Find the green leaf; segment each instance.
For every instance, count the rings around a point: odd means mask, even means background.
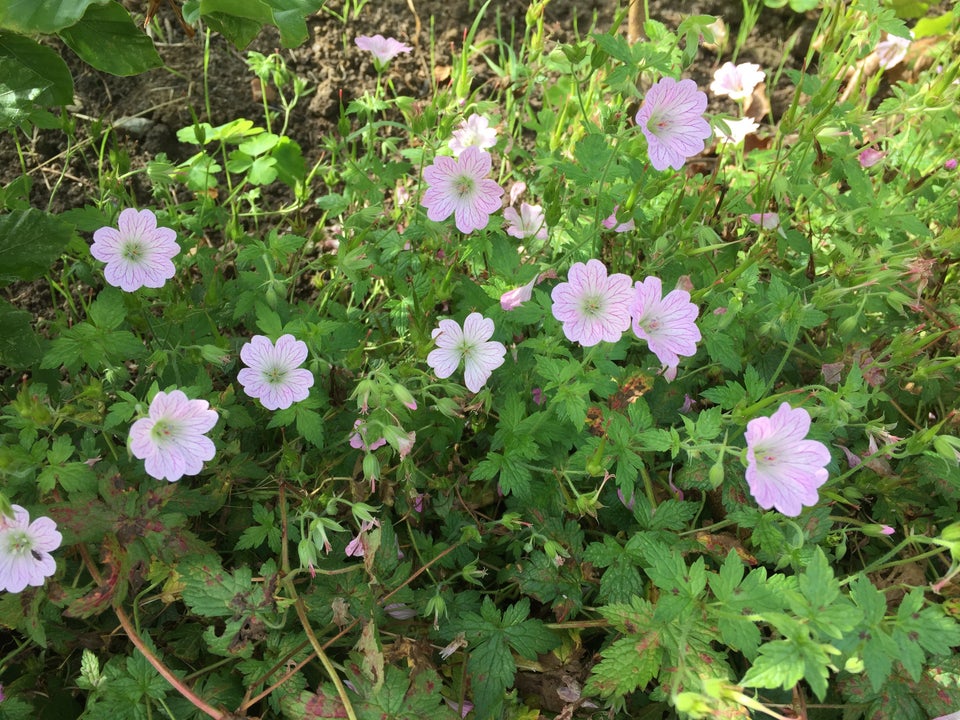
[[[51,34],[74,24],[79,20],[90,5],[104,5],[112,0],[8,0],[0,4],[0,28],[7,29],[26,34]]]
[[[19,210],[0,217],[0,257],[4,258],[0,266],[0,286],[15,280],[30,280],[40,276],[47,272],[71,239],[73,234],[72,227],[52,215],[32,208],[25,210]]]
[[[91,6],[78,23],[59,32],[61,39],[86,62],[96,69],[115,75],[128,76],[142,73],[150,69],[163,66],[163,62],[156,50],[151,39],[137,27],[129,13],[116,3],[103,6]]]
[[[804,677],[804,663],[794,643],[787,640],[777,640],[765,644],[760,648],[759,656],[747,672],[740,684],[753,687],[790,689]]]
[[[13,368],[24,368],[30,366],[38,360],[41,354],[40,340],[32,328],[31,323],[33,317],[30,313],[17,309],[4,299],[0,299],[0,364]]]
[[[598,694],[603,697],[623,697],[629,693],[646,686],[659,672],[664,653],[659,643],[659,635],[653,631],[639,636],[618,639],[601,652],[602,660],[592,668],[590,677],[584,691],[589,694]]]
[[[0,58],[9,58],[17,62],[20,66],[34,75],[42,79],[43,85],[47,90],[46,96],[39,96],[37,100],[38,104],[65,105],[73,102],[73,81],[68,67],[59,54],[52,49],[21,35],[0,30]]]
[[[91,305],[89,309],[89,320],[97,327],[104,330],[114,330],[123,322],[127,314],[121,291],[112,287],[105,287],[99,294],[97,298]]]

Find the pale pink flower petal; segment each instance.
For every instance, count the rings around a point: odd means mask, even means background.
[[[717,95],[725,95],[736,101],[740,101],[750,97],[756,86],[764,80],[765,74],[756,63],[744,63],[737,65],[726,61],[714,74],[714,79],[710,85],[710,90]]]
[[[519,239],[524,239],[532,237],[542,241],[548,239],[548,230],[545,220],[545,214],[541,206],[522,202],[519,213],[514,207],[509,207],[504,210],[504,218],[508,221],[507,234]]]
[[[894,35],[888,34],[884,40],[878,42],[875,51],[878,58],[879,65],[882,69],[887,70],[892,68],[899,64],[906,56],[911,40]]]
[[[18,593],[24,590],[27,586],[38,587],[43,585],[45,578],[55,574],[57,564],[50,553],[59,547],[62,541],[62,535],[56,528],[56,523],[48,517],[40,517],[30,522],[28,510],[18,505],[11,505],[14,512],[13,519],[0,514],[0,591]]]
[[[682,168],[686,159],[704,151],[705,141],[712,133],[709,123],[702,117],[707,105],[707,95],[698,90],[695,81],[688,79],[678,81],[666,76],[650,88],[635,119],[647,139],[650,162],[655,169],[664,170],[668,167],[678,170]]]
[[[157,227],[156,217],[151,210],[138,211],[128,208],[121,212],[118,221],[118,228],[104,227],[93,232],[94,242],[90,248],[91,256],[105,263],[104,278],[110,284],[130,293],[142,287],[155,288],[161,287],[176,273],[172,258],[180,252],[180,246],[175,242],[176,234],[171,228]]]
[[[359,36],[355,38],[355,44],[362,50],[367,51],[374,55],[377,62],[381,67],[385,65],[401,53],[408,53],[412,51],[412,47],[393,38],[386,38],[380,34],[372,36]]]
[[[754,213],[749,215],[748,219],[755,224],[766,230],[775,229],[779,227],[780,223],[780,219],[778,214],[773,212],[767,212],[763,213]]]
[[[686,290],[675,289],[663,297],[661,279],[651,276],[636,284],[633,298],[630,308],[633,329],[637,337],[646,341],[650,350],[670,372],[666,379],[672,380],[675,376],[680,356],[693,356],[696,352],[696,345],[701,339],[701,334],[695,323],[699,310],[690,300],[690,295]]]
[[[490,215],[500,209],[504,191],[494,180],[486,178],[492,167],[490,154],[473,146],[468,146],[457,159],[438,155],[431,166],[424,169],[423,177],[429,186],[420,203],[426,208],[429,220],[442,221],[454,214],[456,227],[464,234],[484,228],[488,224]]]
[[[174,390],[169,393],[158,392],[151,403],[147,417],[139,419],[132,424],[129,434],[130,449],[134,456],[145,461],[146,473],[157,479],[166,479],[171,482],[179,480],[183,475],[196,475],[201,471],[203,462],[213,459],[216,447],[204,434],[216,424],[218,415],[205,400],[190,400],[181,390]]]
[[[259,399],[267,410],[288,409],[294,403],[306,399],[314,382],[312,372],[298,367],[307,359],[308,349],[305,343],[296,339],[293,335],[285,334],[273,344],[266,336],[256,335],[242,347],[240,352],[241,360],[248,366],[238,372],[238,380],[248,396]]]
[[[500,300],[501,306],[504,311],[511,311],[515,309],[532,298],[532,291],[534,286],[539,278],[536,274],[527,284],[508,291],[502,294]]]
[[[497,134],[495,128],[491,128],[487,118],[474,113],[460,124],[457,130],[453,131],[452,136],[448,144],[455,157],[459,157],[467,147],[475,147],[481,150],[485,150],[494,147],[497,141]]]
[[[552,291],[552,315],[563,324],[563,332],[570,341],[578,342],[585,347],[593,346],[602,341],[617,342],[630,324],[630,304],[632,297],[632,278],[619,272],[608,277],[606,267],[598,260],[592,259],[585,263],[575,263],[570,269],[567,282],[558,284]]]
[[[489,340],[495,329],[493,320],[483,317],[480,313],[474,312],[467,317],[462,328],[455,321],[447,319],[439,321],[439,326],[431,332],[437,347],[428,354],[427,363],[441,379],[449,377],[458,367],[462,359],[464,365],[464,379],[466,387],[472,392],[479,392],[491,375],[493,370],[503,364],[506,349],[502,343]]]
[[[350,446],[356,449],[361,449],[365,451],[372,451],[387,444],[387,440],[382,437],[369,443],[367,439],[367,427],[363,420],[357,419],[354,425],[355,433],[350,437],[349,442]]]
[[[829,479],[825,466],[832,460],[828,448],[818,441],[805,439],[811,424],[810,415],[802,408],[794,409],[785,401],[772,416],[756,418],[748,422],[746,431],[747,461],[746,478],[750,492],[761,508],[767,509],[774,508],[785,515],[796,516],[800,514],[803,506],[813,506],[819,501],[818,488]]]

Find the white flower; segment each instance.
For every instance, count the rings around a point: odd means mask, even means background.
[[[438,378],[446,378],[454,373],[463,359],[465,385],[471,392],[478,393],[490,376],[493,370],[503,364],[506,349],[502,343],[489,340],[495,329],[493,321],[484,317],[479,313],[473,312],[465,319],[463,328],[453,320],[445,319],[431,332],[437,347],[427,355],[427,363],[436,373]]]
[[[459,128],[453,132],[449,146],[456,158],[468,147],[474,146],[481,150],[492,148],[497,143],[497,134],[495,129],[489,126],[489,119],[475,113],[460,124]]]
[[[714,74],[714,79],[710,86],[710,90],[717,95],[726,95],[736,101],[744,100],[751,96],[756,86],[764,80],[765,74],[756,63],[746,63],[735,65],[730,62],[725,62]]]
[[[152,478],[176,481],[185,475],[195,475],[200,472],[204,461],[211,460],[215,454],[215,445],[205,434],[217,423],[218,415],[205,400],[190,400],[180,389],[168,393],[161,391],[156,394],[149,407],[149,416],[138,420],[132,425],[129,433],[130,449],[134,456],[145,460],[145,470]]]
[[[56,564],[50,553],[61,545],[62,539],[61,533],[57,531],[55,522],[47,517],[36,518],[31,524],[28,511],[19,505],[12,505],[15,517],[9,518],[0,514],[0,591],[19,593],[28,586],[42,586],[45,578],[55,573]]]
[[[288,409],[294,403],[306,399],[314,382],[312,372],[298,367],[307,359],[308,349],[305,343],[295,339],[293,335],[285,334],[272,344],[266,336],[256,335],[242,347],[240,354],[242,361],[249,367],[239,370],[238,379],[247,395],[260,399],[266,410]]]
[[[522,202],[519,213],[514,207],[509,207],[504,210],[504,218],[508,221],[507,234],[519,239],[524,239],[532,237],[542,241],[547,239],[548,235],[544,212],[541,206]]]

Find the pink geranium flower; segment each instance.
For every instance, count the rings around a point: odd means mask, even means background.
[[[474,113],[461,122],[457,130],[453,131],[452,136],[448,144],[455,157],[459,157],[466,148],[472,146],[482,150],[486,150],[495,146],[497,141],[497,133],[495,128],[491,128],[486,117]]]
[[[11,505],[15,516],[11,518],[0,514],[0,591],[19,593],[29,586],[40,587],[46,577],[53,575],[56,570],[56,563],[50,553],[59,547],[62,541],[62,535],[56,528],[56,523],[48,517],[39,517],[30,523],[29,512],[19,505]]]
[[[785,401],[772,416],[756,418],[748,422],[746,431],[747,461],[746,478],[750,492],[761,508],[767,509],[774,508],[788,516],[799,516],[803,506],[813,506],[819,501],[818,490],[828,479],[827,465],[832,457],[825,445],[817,441],[805,439],[811,424],[811,419],[807,411],[801,408],[794,409]]]
[[[176,234],[171,228],[157,227],[156,215],[150,210],[139,211],[127,208],[119,214],[118,228],[104,227],[93,232],[94,242],[90,249],[91,255],[98,260],[106,263],[104,278],[110,284],[130,293],[142,287],[161,288],[175,273],[175,267],[171,259],[179,253],[181,247],[175,242]]]
[[[501,306],[503,310],[508,312],[513,310],[532,298],[532,291],[534,286],[539,278],[539,275],[535,275],[527,284],[513,289],[502,294],[500,300]]]
[[[704,151],[705,141],[712,133],[709,123],[702,117],[707,105],[707,95],[698,90],[695,81],[688,79],[677,81],[666,76],[650,88],[635,119],[647,139],[649,156],[652,166],[659,171],[669,167],[680,170],[686,159]]]
[[[862,168],[867,169],[877,164],[885,157],[886,153],[870,147],[865,147],[858,155],[858,160]]]
[[[765,79],[765,73],[761,70],[759,65],[752,63],[743,63],[735,66],[732,62],[725,62],[714,74],[714,79],[710,85],[710,89],[715,95],[727,96],[736,101],[741,101],[751,96],[755,87]]]
[[[548,230],[543,209],[538,205],[531,205],[522,201],[519,212],[511,206],[504,210],[504,218],[508,221],[507,234],[519,239],[534,238],[542,241],[548,239]]]
[[[689,292],[676,288],[663,297],[661,279],[651,276],[636,284],[630,309],[633,329],[638,338],[646,341],[650,350],[671,372],[672,378],[679,363],[679,356],[693,356],[696,352],[696,345],[701,339],[701,334],[695,323],[699,310],[691,301]]]
[[[755,224],[766,230],[777,229],[780,224],[779,213],[769,212],[764,213],[754,213],[749,215],[748,219]]]
[[[372,36],[359,36],[355,38],[355,44],[362,50],[370,52],[374,56],[376,68],[381,69],[399,54],[411,52],[413,48],[393,38],[386,38],[380,34]]]
[[[420,203],[427,208],[428,219],[441,222],[453,214],[456,226],[463,234],[484,228],[489,223],[489,216],[500,208],[504,191],[494,180],[486,178],[492,167],[491,155],[473,146],[468,146],[457,159],[438,155],[432,165],[424,170],[423,177],[429,186]]]
[[[552,315],[563,324],[563,332],[570,341],[579,343],[585,347],[596,345],[601,341],[617,342],[630,324],[630,304],[632,297],[632,278],[619,272],[608,277],[606,268],[600,260],[592,259],[585,263],[575,263],[569,270],[568,281],[557,285],[552,292]]]
[[[905,58],[911,42],[911,38],[903,38],[892,34],[888,34],[885,39],[878,42],[875,51],[877,55],[879,66],[885,70],[893,68],[901,62]]]
[[[448,378],[459,366],[462,359],[464,365],[464,379],[466,387],[472,392],[479,392],[494,370],[503,364],[506,348],[501,342],[489,341],[495,329],[493,320],[483,317],[480,313],[474,312],[467,316],[462,327],[453,320],[446,319],[439,321],[439,326],[432,331],[432,336],[438,346],[427,355],[427,363],[435,371],[438,378]]]
[[[129,434],[130,450],[136,458],[144,459],[146,472],[152,477],[175,482],[185,475],[196,475],[201,471],[203,462],[213,459],[216,446],[204,435],[217,423],[218,415],[205,400],[190,400],[180,389],[169,392],[158,392],[151,402],[147,417],[137,420],[131,427]]]
[[[294,403],[306,399],[314,382],[312,372],[299,367],[307,358],[308,349],[305,343],[296,339],[293,335],[284,334],[273,344],[266,336],[256,335],[240,349],[240,358],[248,367],[240,369],[238,379],[247,395],[260,400],[267,410],[286,409]]]

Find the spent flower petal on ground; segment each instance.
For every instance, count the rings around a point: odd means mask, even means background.
[[[93,232],[94,242],[90,247],[91,256],[106,264],[103,275],[109,284],[131,293],[142,287],[159,288],[176,273],[172,258],[180,252],[180,247],[176,242],[176,233],[170,228],[158,227],[155,214],[149,210],[138,210],[127,208],[120,213],[117,228],[103,227]]]
[[[633,329],[637,337],[646,341],[650,350],[671,372],[670,379],[679,363],[679,356],[693,356],[696,352],[696,345],[701,339],[701,333],[695,322],[699,311],[696,305],[691,302],[689,292],[675,288],[664,297],[662,293],[662,283],[659,278],[651,276],[636,284],[630,307]]]
[[[274,345],[266,336],[256,335],[240,349],[240,358],[248,367],[241,369],[238,374],[238,379],[247,395],[260,400],[267,410],[288,409],[294,403],[306,399],[315,380],[311,371],[298,367],[307,359],[308,349],[305,343],[296,339],[293,335],[286,334],[279,337]]]
[[[774,508],[786,516],[798,516],[804,506],[814,506],[819,500],[818,489],[829,479],[825,466],[832,460],[828,448],[818,441],[806,439],[811,423],[810,415],[802,408],[794,409],[785,401],[772,416],[756,418],[748,422],[746,431],[747,461],[746,479],[751,494],[762,509]]]
[[[570,341],[577,342],[586,347],[595,345],[602,341],[617,342],[630,325],[630,304],[633,296],[632,279],[625,274],[617,273],[608,276],[606,267],[599,260],[591,259],[586,263],[576,263],[569,269],[567,282],[558,284],[552,291],[552,315],[563,324],[563,332]]]
[[[704,151],[705,141],[712,133],[709,123],[702,117],[707,105],[707,95],[696,88],[696,83],[689,79],[678,81],[665,76],[648,90],[635,119],[647,139],[650,162],[655,169],[664,170],[668,167],[678,170],[682,168],[686,159]]]
[[[134,422],[129,433],[130,450],[137,458],[145,460],[145,470],[151,477],[175,482],[185,475],[196,475],[201,471],[203,462],[213,459],[216,447],[205,435],[218,421],[218,413],[210,408],[208,401],[189,399],[181,390],[174,390],[169,393],[159,391],[149,405],[148,416]]]
[[[736,101],[741,101],[751,96],[756,86],[764,81],[765,73],[761,70],[759,65],[752,63],[744,63],[735,65],[731,62],[726,62],[714,72],[714,78],[710,85],[710,91],[717,95],[727,96]]]
[[[487,178],[492,166],[491,155],[471,145],[456,159],[438,155],[431,166],[424,169],[423,176],[428,185],[420,204],[427,208],[428,219],[441,222],[454,214],[456,227],[464,234],[484,228],[489,223],[489,216],[501,207],[504,190],[493,180]]]
[[[472,146],[482,150],[486,150],[495,146],[497,141],[497,133],[495,128],[491,128],[486,117],[474,113],[460,123],[458,128],[454,130],[448,144],[455,157],[459,157],[465,149]]]
[[[508,224],[506,233],[518,239],[524,239],[532,237],[542,241],[548,239],[548,230],[545,219],[545,214],[542,207],[538,205],[531,205],[522,201],[519,213],[514,207],[507,207],[504,211],[504,217]]]
[[[495,329],[493,320],[483,317],[480,313],[474,312],[467,316],[462,327],[455,321],[446,319],[440,321],[438,327],[431,332],[437,347],[428,354],[427,363],[441,379],[449,377],[456,371],[462,359],[464,365],[464,379],[466,387],[472,392],[479,392],[494,370],[503,364],[506,348],[502,343],[490,340]]]
[[[374,57],[380,69],[401,53],[408,53],[412,51],[412,47],[391,37],[387,38],[380,34],[372,36],[359,36],[355,38],[355,45],[362,50],[370,52]]]
[[[56,523],[48,517],[40,517],[30,522],[29,511],[18,505],[11,505],[15,515],[11,518],[0,514],[0,591],[19,593],[29,586],[40,587],[46,577],[53,575],[56,570],[56,563],[50,553],[59,547],[62,541],[62,535],[56,528]]]

